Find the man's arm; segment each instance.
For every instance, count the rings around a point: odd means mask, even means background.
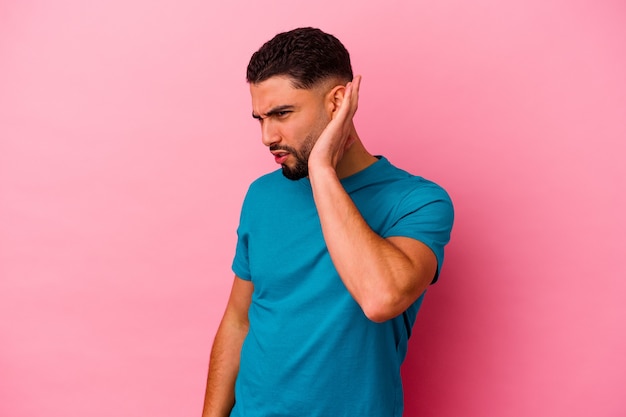
[[[210,358],[209,369],[202,417],[224,417],[229,415],[234,403],[234,389],[235,381],[239,368],[241,347],[248,330],[248,311],[251,301],[253,286],[251,282],[235,277],[228,303],[214,340]]]
[[[357,108],[360,77],[356,77],[354,82],[346,86],[343,98],[332,120],[319,138],[309,158],[309,175],[325,241],[334,264],[342,280],[353,297],[371,320],[379,322],[390,319],[402,313],[420,296],[432,281],[437,269],[437,259],[431,249],[419,241],[404,237],[392,237],[385,239],[376,234],[365,221],[340,182],[335,167],[352,143],[356,134],[352,122],[352,118]]]

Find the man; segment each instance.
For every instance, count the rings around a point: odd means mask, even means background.
[[[252,100],[252,116],[260,122],[262,140],[282,169],[259,178],[250,187],[243,205],[233,268],[235,275],[232,291],[212,348],[203,416],[268,416],[309,417],[402,416],[403,404],[400,367],[406,352],[408,339],[426,288],[437,279],[453,220],[453,208],[447,193],[435,184],[396,168],[386,159],[368,154],[354,127],[353,118],[357,108],[360,77],[353,78],[349,55],[343,45],[333,36],[312,28],[301,28],[277,35],[253,54],[247,72]]]

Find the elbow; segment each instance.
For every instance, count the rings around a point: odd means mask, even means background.
[[[377,323],[381,323],[394,318],[403,313],[410,304],[407,301],[395,296],[388,295],[386,296],[379,296],[361,304],[361,307],[365,316],[370,320]]]
[[[366,317],[371,321],[377,323],[382,323],[389,320],[393,318],[398,315],[391,315],[383,311],[369,311],[363,310]]]
[[[383,280],[379,280],[378,285],[373,285],[360,292],[357,301],[366,317],[373,322],[380,323],[390,320],[400,315],[414,303],[426,289],[430,282],[421,276],[414,273],[396,276]]]
[[[426,287],[412,285],[404,288],[395,288],[384,291],[379,290],[371,294],[366,298],[359,301],[362,310],[366,317],[370,320],[377,323],[381,323],[397,317],[409,308],[421,295],[426,289]]]

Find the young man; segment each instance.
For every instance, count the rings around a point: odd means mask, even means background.
[[[360,77],[353,78],[348,51],[335,37],[313,28],[302,28],[277,35],[253,54],[247,72],[252,100],[252,116],[260,122],[262,140],[282,169],[258,178],[250,187],[243,205],[233,268],[235,275],[232,291],[212,348],[203,416],[262,416],[309,417],[402,416],[403,406],[400,366],[405,356],[409,336],[426,288],[437,279],[453,222],[453,208],[447,193],[435,184],[394,167],[387,159],[368,154],[355,129],[352,118],[357,108]]]

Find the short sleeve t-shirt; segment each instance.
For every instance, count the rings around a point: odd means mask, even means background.
[[[401,315],[382,323],[371,322],[348,292],[332,263],[323,236],[309,180],[288,181],[279,170],[257,179],[250,187],[243,205],[238,233],[238,242],[232,269],[237,276],[255,284],[249,312],[250,329],[242,347],[240,367],[235,389],[235,405],[230,416],[244,417],[293,416],[329,417],[356,416],[402,416],[403,396],[400,375],[400,366],[406,354],[407,344],[423,295]],[[380,156],[377,162],[340,182],[370,227],[382,237],[401,236],[416,239],[427,245],[437,257],[438,266],[434,281],[438,278],[453,221],[453,208],[448,194],[438,185],[394,167],[386,158]]]

